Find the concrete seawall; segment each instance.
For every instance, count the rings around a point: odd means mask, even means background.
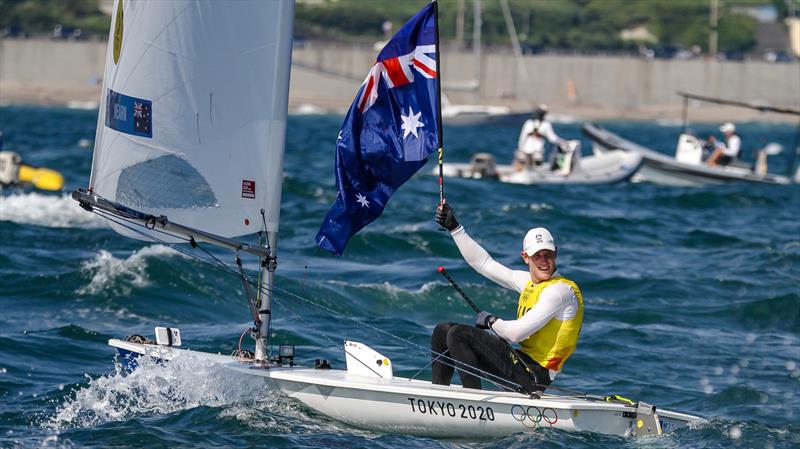
[[[760,61],[724,62],[712,60],[660,60],[605,56],[583,56],[529,55],[521,59],[502,53],[483,53],[478,70],[471,52],[446,48],[442,61],[442,71],[446,95],[455,103],[503,104],[518,110],[529,110],[539,102],[548,103],[553,111],[585,118],[609,118],[680,119],[682,103],[674,91],[681,90],[711,96],[800,109],[800,62],[777,64]],[[57,104],[97,101],[105,58],[106,42],[72,42],[41,40],[0,39],[0,103]],[[346,110],[375,57],[375,51],[368,47],[308,42],[294,48],[290,102],[293,107],[309,104],[328,110]],[[701,120],[796,120],[789,117],[706,105],[692,109],[693,118]]]

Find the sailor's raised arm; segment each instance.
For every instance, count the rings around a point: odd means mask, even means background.
[[[551,144],[557,145],[561,145],[564,141],[563,139],[556,134],[553,128],[551,123],[548,121],[543,121],[539,131]]]
[[[445,203],[438,206],[436,212],[436,221],[450,232],[463,258],[474,270],[503,287],[519,292],[524,288],[529,278],[528,273],[523,271],[516,272],[494,260],[489,253],[469,236],[464,229],[456,220],[452,209],[449,204]]]

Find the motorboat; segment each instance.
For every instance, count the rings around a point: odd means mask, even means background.
[[[632,142],[595,124],[587,124],[582,127],[583,132],[593,143],[593,152],[600,155],[621,151],[642,156],[643,163],[634,181],[646,181],[658,184],[681,186],[698,186],[706,184],[716,184],[734,181],[740,181],[773,184],[789,184],[793,181],[789,177],[771,174],[766,171],[766,160],[770,150],[765,148],[758,152],[757,161],[754,165],[737,162],[729,165],[710,167],[703,162],[703,142],[693,135],[686,133],[680,134],[675,154],[671,156]]]
[[[714,98],[683,92],[677,92],[683,99],[683,132],[679,135],[675,152],[673,156],[645,147],[594,124],[589,123],[583,126],[582,131],[593,143],[593,154],[602,154],[620,150],[641,155],[643,159],[642,166],[633,181],[647,181],[659,184],[679,186],[698,186],[706,184],[717,184],[735,181],[770,184],[787,184],[800,182],[800,170],[796,171],[793,178],[790,177],[800,153],[800,147],[796,141],[786,175],[768,173],[768,157],[780,153],[782,149],[780,145],[772,143],[756,151],[756,158],[753,164],[736,161],[730,164],[710,166],[704,162],[705,142],[688,132],[688,108],[689,100],[693,100],[746,108],[767,112],[800,116],[800,111],[788,108],[774,107],[752,103]]]
[[[630,179],[637,171],[643,162],[640,154],[619,150],[583,157],[581,156],[580,143],[577,139],[567,142],[563,161],[554,168],[554,163],[529,166],[517,164],[497,164],[494,154],[483,152],[474,154],[469,163],[443,163],[442,174],[448,177],[458,177],[474,179],[493,179],[506,183],[530,185],[551,184],[606,184],[622,182]],[[438,167],[434,167],[433,173],[438,175]]]

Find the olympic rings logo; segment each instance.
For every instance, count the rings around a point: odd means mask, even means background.
[[[525,427],[533,429],[534,428],[546,425],[553,426],[558,420],[557,412],[551,408],[545,408],[541,409],[535,406],[524,407],[519,405],[514,405],[511,410],[511,414],[514,419],[520,422]]]

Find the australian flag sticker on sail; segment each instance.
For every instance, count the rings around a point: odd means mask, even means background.
[[[105,125],[110,128],[123,133],[144,137],[152,138],[152,103],[150,100],[140,99],[122,94],[109,89],[108,91],[106,108]]]

